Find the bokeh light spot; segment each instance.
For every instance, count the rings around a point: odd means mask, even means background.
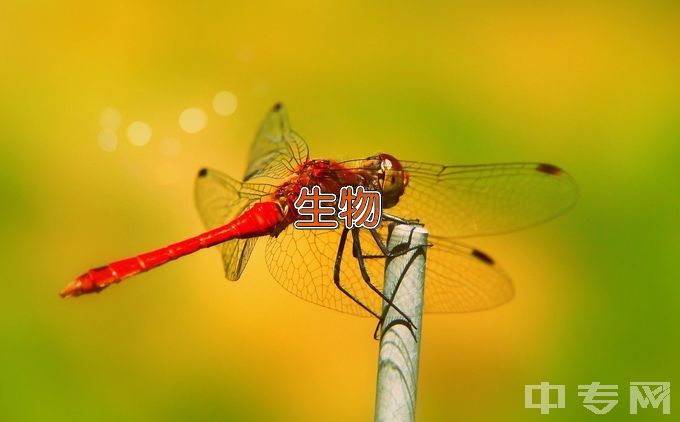
[[[121,114],[116,108],[108,107],[103,109],[100,116],[100,123],[103,129],[107,129],[116,130],[120,127],[121,121]]]
[[[216,113],[223,116],[228,116],[234,113],[237,107],[237,97],[232,93],[228,91],[221,91],[216,94],[213,100],[213,107]]]
[[[110,129],[102,129],[98,135],[97,139],[99,147],[104,151],[109,152],[116,150],[118,143],[118,138],[114,130]]]
[[[137,146],[141,146],[145,145],[150,141],[151,137],[151,128],[146,122],[137,121],[132,123],[128,126],[127,133],[128,138],[131,144]]]
[[[188,133],[196,133],[204,129],[207,123],[207,115],[202,109],[198,108],[188,108],[181,113],[179,119],[179,124],[182,129],[183,130]]]

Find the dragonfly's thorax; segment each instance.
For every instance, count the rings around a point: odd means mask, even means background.
[[[295,220],[299,217],[293,205],[300,194],[302,188],[305,187],[311,190],[314,186],[318,186],[322,192],[335,194],[338,198],[341,188],[345,186],[361,186],[366,190],[381,192],[382,208],[390,208],[397,204],[408,183],[408,175],[402,168],[400,163],[392,156],[385,154],[381,154],[367,159],[340,162],[329,160],[310,160],[300,165],[293,176],[277,188],[275,196],[281,205],[284,214],[289,222]]]

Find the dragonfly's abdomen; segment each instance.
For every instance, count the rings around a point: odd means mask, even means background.
[[[112,284],[120,282],[124,279],[159,266],[178,258],[192,253],[200,249],[210,247],[234,239],[241,239],[275,234],[284,221],[280,206],[274,202],[264,202],[256,204],[237,218],[225,225],[191,238],[154,251],[118,261],[113,262],[105,266],[92,269],[79,277],[62,290],[61,296],[76,296],[88,293],[98,292]]]

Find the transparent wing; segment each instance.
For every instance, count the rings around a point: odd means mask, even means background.
[[[241,214],[253,199],[245,197],[240,195],[242,183],[227,175],[216,170],[204,168],[199,171],[195,181],[195,202],[200,216],[206,228],[211,229],[218,227]]]
[[[291,225],[277,237],[268,239],[265,253],[267,266],[272,275],[282,287],[299,298],[338,311],[361,316],[371,315],[339,290],[334,283],[334,267],[342,229],[330,230],[304,230],[296,229]],[[381,304],[380,298],[364,283],[355,260],[352,255],[353,242],[350,236],[344,249],[340,275],[342,285],[359,300],[373,310],[379,312]],[[382,277],[378,277],[375,281],[379,283],[382,290]]]
[[[282,179],[288,176],[301,164],[308,160],[308,148],[304,140],[291,129],[285,108],[281,103],[277,103],[266,117],[261,126],[252,145],[249,156],[247,169],[244,177],[245,181],[257,178],[265,178]]]
[[[483,252],[449,240],[433,237],[431,241],[432,247],[428,248],[425,277],[424,312],[468,312],[487,309],[503,304],[513,297],[513,286],[506,274]],[[271,275],[289,292],[307,301],[342,312],[362,316],[371,315],[341,292],[334,283],[333,272],[342,230],[298,230],[291,226],[275,238],[269,238],[266,249],[266,261]],[[358,263],[352,252],[354,241],[350,235],[345,246],[340,271],[341,285],[370,309],[380,315],[383,300],[363,281]],[[381,258],[365,258],[366,268],[372,283],[382,292],[385,260]],[[368,231],[362,229],[359,240],[364,256],[379,256],[381,251]],[[387,230],[384,224],[378,232],[383,242],[387,242]]]
[[[409,183],[398,204],[387,212],[404,218],[421,220],[432,235],[460,238],[504,233],[530,227],[560,215],[574,204],[576,199],[576,184],[566,172],[552,165],[537,163],[513,163],[463,166],[445,166],[415,162],[401,161],[409,176]]]
[[[219,245],[220,251],[222,256],[225,273],[225,277],[229,280],[233,281],[237,281],[240,277],[250,257],[258,238],[250,238],[248,239],[237,239],[225,242]]]
[[[210,169],[202,169],[198,174],[195,183],[195,202],[201,218],[205,226],[209,230],[225,224],[237,217],[255,202],[268,194],[271,190],[271,186],[242,183],[218,171]],[[230,280],[238,280],[250,256],[257,238],[244,240],[238,239],[225,242],[218,246],[222,254],[226,278]]]
[[[433,246],[427,249],[425,288],[424,311],[431,313],[466,312],[479,311],[492,308],[507,302],[513,297],[514,291],[511,281],[505,272],[485,253],[477,249],[447,239],[431,236],[429,240]]]

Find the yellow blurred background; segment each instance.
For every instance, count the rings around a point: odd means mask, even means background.
[[[61,287],[88,268],[177,241],[203,230],[193,204],[193,179],[199,167],[212,166],[238,178],[243,173],[249,144],[265,112],[279,99],[287,105],[293,127],[307,139],[313,158],[359,158],[381,150],[406,159],[456,164],[502,161],[546,161],[566,168],[580,184],[579,204],[566,216],[531,231],[471,242],[493,255],[514,278],[517,294],[512,303],[484,313],[424,317],[418,401],[418,420],[543,420],[537,409],[523,409],[524,385],[546,381],[567,386],[567,408],[551,411],[552,420],[578,420],[596,417],[581,406],[576,386],[594,381],[620,385],[620,403],[609,415],[628,418],[628,381],[677,381],[679,352],[678,193],[680,145],[680,16],[677,1],[580,2],[439,2],[410,4],[350,2],[31,2],[5,0],[0,7],[0,204],[2,291],[0,295],[0,420],[42,420],[365,420],[372,419],[378,343],[372,340],[374,321],[344,315],[303,302],[281,289],[267,272],[261,244],[239,283],[226,282],[217,251],[203,251],[95,295],[66,301],[56,295]],[[194,107],[205,111],[206,127],[192,134],[180,128],[180,113]],[[223,90],[234,94],[237,108],[224,117],[213,110],[213,97]],[[149,125],[150,137],[135,138],[141,147],[130,143],[127,130],[134,121]],[[657,420],[661,410],[646,409],[635,419]],[[110,130],[102,135],[102,114]]]

